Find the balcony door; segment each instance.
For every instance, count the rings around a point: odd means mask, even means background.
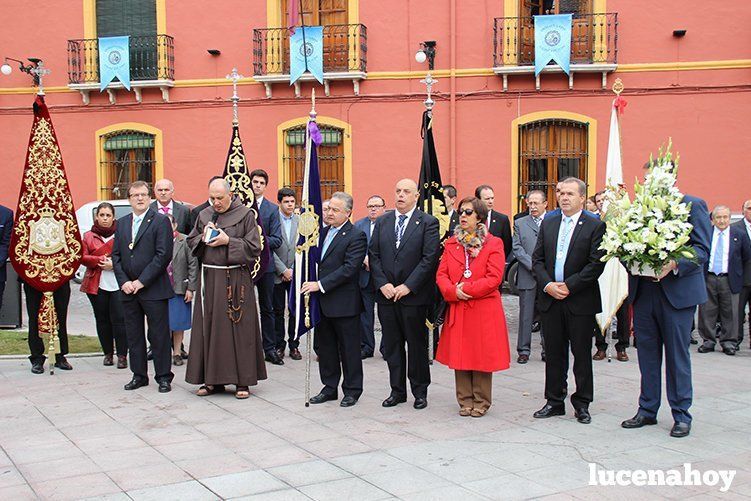
[[[520,52],[519,57],[519,64],[534,64],[535,53],[534,48],[534,24],[533,15],[573,14],[572,29],[572,51],[571,63],[584,63],[591,62],[592,56],[592,29],[593,25],[591,21],[592,7],[592,0],[520,0],[519,19]]]
[[[536,189],[544,191],[547,195],[549,210],[556,207],[555,188],[558,181],[567,177],[576,177],[587,182],[588,134],[588,124],[572,120],[554,119],[548,119],[529,123],[519,126],[519,165],[518,211],[523,211],[526,207],[524,201],[527,192]]]
[[[345,164],[344,131],[337,127],[321,124],[319,126],[322,136],[323,142],[318,148],[319,170],[321,194],[323,200],[330,198],[333,193],[345,190]],[[298,203],[301,199],[305,162],[305,137],[306,125],[299,125],[284,131],[284,137],[285,147],[283,157],[284,166],[285,186],[290,187],[295,190]]]
[[[289,2],[300,2],[302,18],[305,25],[324,27],[323,44],[323,61],[324,71],[348,71],[348,47],[349,31],[347,26],[348,22],[348,6],[349,0],[281,0],[282,18],[287,23]],[[284,72],[289,73],[289,38],[284,35]]]
[[[130,72],[131,80],[153,80],[158,78],[158,54],[156,0],[96,0],[97,37],[124,36],[130,36]]]

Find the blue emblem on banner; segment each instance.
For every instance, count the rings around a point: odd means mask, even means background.
[[[100,85],[100,92],[103,90],[117,77],[126,89],[130,90],[131,86],[130,87],[129,36],[119,36],[117,37],[102,37],[98,39],[99,43],[99,63]]]
[[[535,43],[535,75],[537,76],[551,60],[559,65],[568,75],[570,68],[572,14],[561,14],[559,15],[534,15]]]
[[[321,83],[323,83],[323,35],[321,26],[303,26],[295,30],[295,33],[290,36],[290,84],[292,84],[308,71]]]

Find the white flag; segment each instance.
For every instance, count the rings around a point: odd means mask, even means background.
[[[620,129],[618,113],[618,108],[615,100],[612,105],[606,167],[606,187],[611,186],[616,187],[623,184],[623,179],[621,150]]]

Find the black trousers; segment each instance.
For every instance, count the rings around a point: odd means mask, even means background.
[[[38,362],[44,362],[47,357],[44,355],[46,346],[42,338],[39,337],[38,315],[43,295],[43,294],[25,283],[23,285],[29,321],[28,341],[30,352],[29,360],[33,363]],[[56,356],[59,358],[67,354],[69,349],[68,345],[67,326],[67,314],[71,291],[69,282],[66,282],[53,293],[54,304],[58,320],[58,336],[60,344],[60,353]]]
[[[296,325],[295,312],[289,310],[289,321],[287,327],[287,341],[285,344],[285,329],[284,318],[287,307],[287,299],[292,282],[282,282],[274,285],[273,294],[274,328],[275,328],[276,348],[283,351],[287,345],[291,349],[297,349],[299,346],[299,340],[295,340],[295,329]]]
[[[618,310],[616,314],[617,323],[616,328],[616,342],[615,347],[617,352],[625,351],[629,344],[631,325],[629,314],[629,307],[630,305],[626,299]],[[598,325],[596,326],[595,333],[595,344],[598,350],[606,351],[608,346],[606,337],[601,332]]]
[[[541,313],[542,328],[545,333],[546,363],[545,368],[545,396],[549,404],[556,406],[563,405],[567,383],[567,375],[569,363],[569,345],[574,357],[573,371],[576,384],[576,391],[571,397],[571,402],[575,408],[587,408],[593,399],[592,339],[593,327],[595,323],[594,315],[578,315],[571,313],[562,301],[554,301],[548,311]]]
[[[113,343],[118,356],[123,356],[127,355],[127,340],[125,330],[125,324],[122,301],[122,292],[118,290],[116,291],[106,291],[99,288],[96,294],[87,294],[93,309],[96,323],[97,333],[104,355],[114,355]]]
[[[375,312],[375,292],[370,282],[367,287],[361,288],[362,303],[364,308],[359,317],[360,321],[361,345],[361,351],[371,355],[375,352],[374,320]]]
[[[2,308],[4,291],[5,287],[5,281],[0,281],[0,311]]]
[[[136,378],[148,379],[148,372],[146,354],[146,333],[144,323],[144,317],[148,322],[148,339],[152,350],[155,373],[155,379],[158,383],[163,380],[172,381],[174,375],[171,370],[171,361],[172,341],[168,318],[168,300],[145,300],[138,298],[137,293],[135,297],[130,296],[122,301],[125,318],[125,326],[128,349],[130,357],[130,368]]]
[[[262,337],[264,352],[269,354],[275,351],[277,347],[277,334],[275,328],[274,310],[273,306],[274,284],[274,272],[270,273],[265,273],[256,284],[257,288],[261,322]]]
[[[738,318],[739,320],[737,345],[739,348],[744,338],[744,321],[748,318],[751,333],[751,286],[744,286],[739,293],[739,301]],[[749,309],[749,313],[746,317],[745,310],[748,305]]]
[[[317,353],[319,357],[319,371],[321,380],[324,385],[322,392],[328,395],[336,396],[340,380],[343,374],[342,390],[344,395],[359,398],[363,390],[363,371],[360,353],[359,315],[350,317],[332,318],[322,316],[315,330]]]
[[[425,323],[428,306],[410,306],[399,304],[388,303],[378,305],[378,315],[382,326],[383,340],[383,353],[389,369],[391,395],[399,397],[406,396],[406,381],[408,377],[412,393],[415,398],[426,398],[428,386],[431,382],[428,355],[428,333]],[[405,342],[407,349],[405,353]]]

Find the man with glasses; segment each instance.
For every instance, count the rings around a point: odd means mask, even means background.
[[[359,276],[359,281],[364,309],[360,316],[361,330],[361,358],[364,359],[373,357],[375,345],[374,326],[375,290],[371,277],[368,257],[366,253]],[[372,195],[367,202],[368,216],[355,222],[355,227],[365,233],[369,245],[376,221],[385,211],[385,201],[380,195]],[[383,354],[382,344],[379,351]]]

